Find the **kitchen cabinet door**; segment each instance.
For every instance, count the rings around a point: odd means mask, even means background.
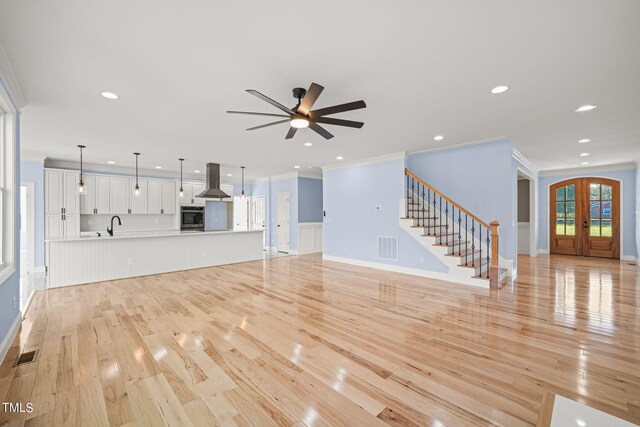
[[[64,237],[79,237],[80,233],[80,215],[65,215],[63,223],[64,229]]]
[[[79,194],[77,190],[79,182],[79,173],[69,172],[64,172],[64,187],[63,206],[65,209],[64,213],[68,215],[77,215],[80,213]]]
[[[138,179],[139,195],[136,195],[134,190],[136,183],[135,178],[129,178],[130,200],[130,214],[147,214],[148,192],[148,183],[146,179]]]
[[[60,238],[64,236],[64,231],[63,226],[62,215],[63,214],[59,213],[55,215],[46,215],[46,234],[45,239],[53,239]]]
[[[158,180],[151,180],[151,179],[147,181],[147,213],[152,214],[161,214],[162,204],[162,181]]]
[[[108,214],[110,211],[110,178],[107,176],[96,175],[95,178],[95,208],[97,214]]]
[[[175,181],[162,180],[161,183],[161,190],[162,194],[161,199],[161,213],[173,215],[176,211],[176,185]]]
[[[193,199],[192,203],[193,203],[199,206],[204,206],[205,204],[205,199],[196,197],[199,194],[203,192],[205,188],[205,184],[200,182],[195,182],[191,185],[193,185]]]
[[[178,204],[181,205],[187,205],[193,203],[192,201],[193,197],[193,183],[189,182],[183,182],[183,195],[181,198],[178,194]]]
[[[51,215],[58,214],[62,214],[62,197],[63,193],[62,178],[62,173],[55,171],[46,171],[45,176],[45,213]]]
[[[129,178],[125,177],[112,177],[110,179],[110,188],[109,195],[110,193],[109,207],[110,205],[109,213],[114,214],[127,214],[129,209]]]
[[[79,193],[80,205],[80,214],[94,214],[96,206],[96,176],[92,175],[83,174],[84,189],[84,193]]]

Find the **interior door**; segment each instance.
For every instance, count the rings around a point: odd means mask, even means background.
[[[276,215],[277,227],[277,250],[280,252],[284,252],[288,253],[290,249],[289,234],[289,193],[277,193]]]
[[[248,229],[248,198],[234,197],[233,208],[234,225],[233,229],[237,231],[243,231]]]
[[[550,252],[556,254],[578,255],[619,259],[620,255],[620,208],[620,195],[619,182],[609,179],[588,177],[566,180],[551,186],[550,203]]]
[[[251,226],[253,230],[265,230],[265,196],[256,196],[252,198],[251,219]],[[266,233],[263,232],[263,247],[266,247]]]

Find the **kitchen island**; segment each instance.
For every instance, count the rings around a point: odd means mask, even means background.
[[[45,241],[47,265],[47,288],[111,280],[249,261],[263,259],[263,231],[206,231],[202,232],[182,231],[120,232],[117,229],[112,237],[105,232],[99,237],[97,233],[91,235],[70,238],[50,239]]]

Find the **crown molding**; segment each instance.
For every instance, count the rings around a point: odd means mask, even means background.
[[[323,172],[338,169],[371,164],[378,163],[395,160],[405,160],[407,156],[407,152],[397,152],[395,153],[379,156],[358,160],[337,163],[326,165],[321,167]]]
[[[516,160],[523,164],[526,167],[532,172],[537,175],[540,173],[539,169],[525,157],[517,149],[513,148],[512,151],[512,157]]]
[[[9,90],[17,109],[22,109],[27,105],[26,102],[7,56],[1,43],[0,46],[0,80],[4,81],[8,87]]]
[[[587,167],[581,167],[547,170],[540,171],[538,175],[544,177],[565,175],[582,174],[587,174],[628,170],[638,168],[638,162],[627,162],[623,163],[604,165],[598,165]]]
[[[407,155],[411,155],[429,152],[433,152],[442,151],[453,149],[466,147],[476,145],[504,141],[509,141],[509,139],[505,136],[492,137],[492,138],[473,141],[450,145],[445,145],[427,148],[420,150],[413,151],[407,152]]]
[[[83,169],[85,173],[111,174],[129,176],[135,176],[135,167],[126,167],[115,165],[107,165],[83,162]],[[160,170],[139,168],[138,172],[139,176],[167,179],[180,179],[180,172],[164,171]],[[44,163],[45,168],[52,169],[59,169],[77,171],[81,168],[79,162],[71,161],[49,159],[47,158]],[[205,174],[183,173],[183,179],[190,181],[205,181]]]
[[[305,178],[322,180],[322,176],[320,172],[314,171],[303,171],[301,172],[292,172],[284,174],[263,177],[246,181],[246,183],[253,185],[272,181],[276,181],[294,178]]]

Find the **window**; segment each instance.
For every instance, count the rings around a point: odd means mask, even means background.
[[[15,174],[17,169],[17,141],[18,111],[0,79],[0,287],[15,270],[16,255],[15,251],[16,247],[16,197],[17,191]]]
[[[572,236],[576,234],[575,226],[576,220],[576,204],[575,185],[571,184],[557,189],[556,192],[556,235],[560,236],[565,235]]]

